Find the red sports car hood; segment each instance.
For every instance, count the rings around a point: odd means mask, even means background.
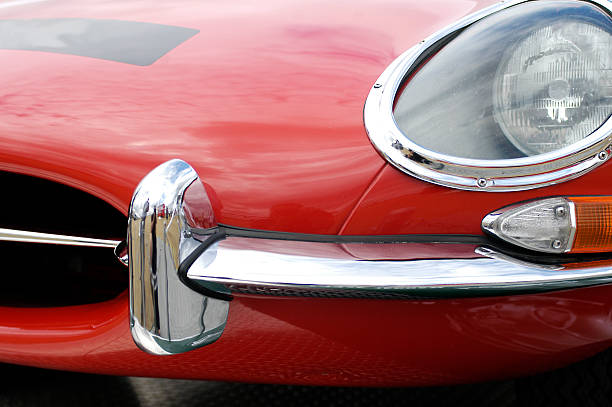
[[[385,164],[369,142],[362,123],[363,102],[375,80],[395,57],[433,32],[492,1],[434,0],[318,2],[256,1],[209,2],[197,1],[153,2],[46,0],[0,1],[0,79],[0,168],[53,179],[96,194],[125,212],[134,187],[145,174],[161,162],[178,157],[191,164],[212,190],[218,222],[236,226],[313,233],[337,233]],[[173,40],[176,27],[188,29],[180,39]],[[150,23],[144,30],[131,30],[129,24]],[[126,32],[108,40],[104,30]]]

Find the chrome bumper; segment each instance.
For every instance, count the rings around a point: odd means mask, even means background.
[[[128,248],[130,279],[131,333],[138,346],[147,352],[159,355],[180,353],[212,343],[220,337],[225,326],[232,293],[341,297],[392,298],[441,298],[501,294],[571,288],[612,282],[612,264],[605,261],[544,265],[516,259],[486,246],[476,237],[462,239],[450,236],[321,236],[246,230],[216,225],[203,228],[195,222],[188,204],[183,198],[186,190],[192,185],[197,187],[200,181],[195,171],[184,161],[172,160],[158,167],[145,177],[136,190],[130,207],[128,225]],[[424,253],[449,252],[448,247],[460,254],[457,258],[422,258]],[[203,196],[197,206],[200,212],[204,205],[210,205],[207,197]],[[212,214],[212,207],[207,207],[204,212]]]

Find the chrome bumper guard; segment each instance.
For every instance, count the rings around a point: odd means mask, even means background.
[[[337,297],[391,298],[443,298],[529,292],[579,287],[612,282],[612,263],[607,261],[544,265],[520,260],[479,244],[478,239],[445,242],[443,236],[424,241],[411,240],[405,236],[371,236],[367,237],[319,236],[269,232],[257,232],[209,224],[204,228],[195,221],[188,203],[183,198],[188,188],[201,182],[193,168],[183,161],[172,160],[158,167],[145,177],[135,191],[129,211],[128,230],[131,330],[135,342],[144,351],[158,355],[182,353],[212,343],[221,336],[226,323],[232,293]],[[422,251],[429,253],[450,244],[463,254],[457,258],[423,258]],[[201,202],[210,205],[208,197],[202,196]],[[199,184],[201,194],[206,194]]]
[[[199,177],[187,163],[177,160],[172,160],[156,168],[141,181],[134,194],[130,205],[128,223],[128,258],[130,278],[130,311],[132,336],[139,347],[147,352],[158,355],[181,353],[214,342],[222,334],[229,309],[229,302],[208,297],[189,288],[180,280],[178,272],[181,262],[199,244],[191,238],[183,207],[183,193]]]

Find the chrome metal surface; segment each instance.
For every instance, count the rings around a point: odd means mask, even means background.
[[[568,199],[561,197],[555,198],[545,198],[524,203],[520,203],[507,206],[494,211],[486,215],[481,222],[481,226],[484,231],[514,245],[536,251],[548,253],[566,253],[571,251],[576,227],[576,218],[574,204]],[[569,211],[569,229],[566,243],[558,239],[553,239],[548,249],[535,247],[503,234],[496,227],[497,223],[503,221],[503,217],[508,216],[509,212],[514,212],[521,209],[540,202],[545,203],[545,201],[551,201],[550,205],[552,206],[551,210],[554,211],[555,217],[564,218]],[[568,211],[561,205],[567,205]]]
[[[608,153],[605,151],[601,151],[598,156],[599,159],[603,161],[605,161],[608,157]]]
[[[396,95],[403,81],[418,65],[422,59],[439,41],[500,10],[534,0],[513,0],[499,3],[470,15],[456,23],[441,30],[405,52],[392,62],[379,78],[369,94],[364,107],[364,123],[370,139],[379,152],[395,167],[417,178],[437,184],[460,189],[486,191],[507,191],[532,189],[566,181],[577,177],[605,162],[602,153],[609,157],[612,141],[612,118],[608,119],[602,126],[586,138],[572,145],[553,152],[522,158],[491,160],[461,158],[435,152],[424,148],[411,141],[398,127],[393,114],[393,107]],[[597,5],[609,14],[612,13],[611,4],[608,0],[591,0],[587,2]]]
[[[576,212],[575,203],[571,201],[568,201],[571,225],[571,230],[566,251],[567,252],[571,251],[572,248],[575,240],[575,236],[577,227],[577,219]]]
[[[128,222],[128,248],[130,279],[130,318],[132,336],[137,345],[146,352],[158,355],[176,354],[197,348],[213,342],[220,337],[225,326],[229,305],[227,301],[207,297],[194,291],[182,282],[178,273],[180,264],[198,244],[191,236],[189,225],[185,221],[183,206],[183,192],[194,182],[199,180],[195,171],[185,161],[173,160],[158,166],[142,180],[134,193],[130,207]]]
[[[500,252],[489,247],[480,246],[475,249],[475,253],[488,258],[499,260],[511,263],[521,267],[531,268],[546,269],[554,271],[560,271],[565,268],[561,265],[555,265],[535,263],[535,262],[518,259],[509,255]]]
[[[123,240],[125,241],[121,241],[115,248],[114,251],[115,255],[120,262],[125,266],[129,266],[129,262],[128,249],[127,241]]]
[[[29,243],[54,244],[60,245],[79,246],[98,247],[115,248],[121,243],[120,241],[100,239],[72,236],[34,232],[0,228],[0,241],[22,242]]]
[[[493,235],[497,235],[496,232],[493,227],[494,222],[501,216],[502,212],[500,211],[495,211],[489,214],[488,214],[484,217],[482,221],[481,226],[484,231],[489,233]]]
[[[556,198],[544,198],[526,203],[520,203],[504,207],[490,213],[485,216],[482,221],[481,226],[484,231],[501,239],[509,243],[532,250],[553,253],[566,253],[572,250],[576,232],[577,223],[575,205],[570,199],[560,197]],[[556,217],[563,218],[569,214],[570,227],[567,242],[564,247],[563,241],[556,239],[552,241],[551,248],[554,250],[539,250],[535,247],[527,246],[515,240],[503,235],[494,227],[501,217],[508,212],[519,208],[526,205],[540,201],[550,200],[552,199],[559,201],[567,205],[568,210],[563,206],[558,206],[553,209]]]
[[[258,239],[231,236],[210,246],[205,253],[209,254],[206,262],[194,263],[188,273],[189,279],[219,284],[233,291],[247,291],[251,293],[280,294],[287,289],[294,295],[301,293],[352,297],[367,293],[372,297],[379,295],[383,298],[396,294],[432,297],[477,296],[493,292],[507,292],[515,294],[527,291],[569,288],[612,282],[612,267],[603,266],[599,263],[584,263],[583,267],[568,269],[562,264],[542,266],[524,261],[510,261],[505,257],[491,255],[492,251],[476,251],[473,258],[452,258],[405,260],[365,260],[318,255],[279,253],[275,240]],[[342,245],[350,253],[364,245],[375,247],[377,243],[350,243]],[[317,243],[320,252],[331,252],[335,243]],[[303,242],[302,253],[307,253],[309,242]],[[406,243],[406,252],[409,257],[411,251],[410,243]]]

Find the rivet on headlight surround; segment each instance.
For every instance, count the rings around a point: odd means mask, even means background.
[[[575,178],[602,164],[609,155],[612,142],[612,121],[609,117],[603,124],[586,139],[562,150],[533,156],[509,159],[489,160],[454,157],[426,149],[411,141],[398,127],[393,114],[395,99],[405,79],[421,66],[422,62],[439,50],[464,29],[474,23],[499,11],[525,3],[531,2],[526,0],[516,0],[494,5],[469,16],[433,35],[400,56],[386,69],[371,90],[364,108],[364,122],[370,139],[382,155],[397,168],[413,176],[429,182],[460,189],[484,191],[507,191],[532,189],[561,182]],[[576,0],[577,4],[589,4],[594,5],[610,16],[610,3],[604,0],[584,1]]]

